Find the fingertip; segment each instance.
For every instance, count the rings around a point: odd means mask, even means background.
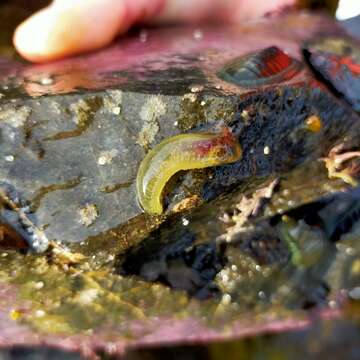
[[[48,39],[49,33],[47,29],[46,23],[49,23],[48,16],[44,16],[44,11],[46,14],[47,10],[44,9],[29,18],[19,25],[15,31],[13,38],[13,42],[16,49],[20,54],[21,56],[30,61],[38,62],[45,61],[47,56],[48,50]]]
[[[121,1],[114,2],[111,0],[81,0],[76,2],[68,2],[64,1],[55,3],[33,15],[18,26],[14,34],[13,40],[15,48],[26,59],[33,62],[45,62],[59,59],[68,56],[97,49],[110,43],[119,31],[123,23],[125,16],[125,10]]]

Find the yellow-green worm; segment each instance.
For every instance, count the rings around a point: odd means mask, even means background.
[[[240,159],[242,155],[242,150],[240,144],[227,127],[224,127],[220,133],[190,133],[177,135],[166,139],[149,151],[141,163],[138,172],[136,182],[138,200],[143,209],[150,214],[163,214],[162,195],[165,185],[174,174],[181,170],[185,170],[203,168],[225,164],[232,163]]]

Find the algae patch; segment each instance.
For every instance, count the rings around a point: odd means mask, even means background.
[[[200,93],[187,93],[181,98],[180,111],[176,122],[180,130],[185,131],[189,130],[197,126],[213,121],[222,121],[227,124],[233,120],[236,112],[236,99],[230,98],[219,98],[207,96]]]
[[[82,332],[89,335],[99,326],[114,325],[129,321],[145,320],[152,313],[170,313],[178,308],[182,308],[188,304],[188,298],[182,293],[170,294],[169,289],[156,285],[148,284],[114,275],[105,270],[99,271],[89,271],[89,262],[83,261],[73,266],[63,266],[51,260],[51,257],[29,255],[25,256],[11,251],[6,257],[0,257],[0,282],[4,281],[14,283],[18,289],[18,298],[27,304],[26,308],[18,309],[12,309],[12,319],[29,326],[40,332],[49,333],[77,334]],[[160,302],[164,304],[155,308],[151,306]]]
[[[44,139],[44,141],[51,141],[65,139],[79,136],[88,129],[91,125],[94,119],[95,114],[102,105],[102,99],[95,97],[91,97],[93,98],[81,99],[74,103],[70,105],[68,110],[72,117],[72,121],[76,124],[76,128],[73,130],[60,132]]]
[[[15,128],[18,128],[24,126],[32,111],[30,107],[26,106],[22,106],[18,108],[14,108],[12,105],[12,107],[3,109],[0,109],[0,121],[3,121]]]
[[[103,102],[104,107],[111,113],[115,115],[120,115],[122,108],[122,91],[120,90],[107,90],[106,93],[107,95],[104,97]]]

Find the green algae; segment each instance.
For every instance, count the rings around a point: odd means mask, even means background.
[[[117,275],[113,275],[109,270],[97,271],[85,270],[89,265],[86,261],[74,267],[68,267],[63,263],[56,263],[44,256],[24,255],[8,252],[6,257],[1,257],[0,262],[1,271],[0,276],[0,282],[9,282],[17,286],[19,299],[28,304],[28,308],[19,310],[21,314],[18,321],[31,326],[39,332],[73,334],[84,332],[88,333],[101,326],[121,323],[125,321],[145,320],[153,314],[170,314],[177,308],[181,308],[187,305],[189,301],[186,295],[180,292],[171,295],[168,288],[141,282],[131,279],[125,279]],[[164,304],[158,307],[160,301]]]
[[[202,91],[195,93],[191,92],[186,94],[181,98],[180,109],[177,119],[177,127],[182,131],[187,131],[197,126],[202,125],[207,122],[207,119],[211,119],[212,121],[219,122],[226,124],[232,121],[236,112],[236,97],[222,98],[218,98],[203,94]]]
[[[192,318],[216,328],[227,325],[238,318],[241,314],[246,315],[247,311],[246,307],[240,308],[234,304],[228,303],[224,297],[203,302],[191,300],[183,291],[174,291],[162,285],[147,283],[135,278],[126,278],[112,274],[109,270],[95,271],[85,269],[89,266],[87,262],[68,268],[63,264],[55,263],[44,256],[24,255],[8,252],[6,257],[0,257],[0,269],[7,269],[0,272],[0,282],[7,282],[16,285],[18,292],[18,298],[26,307],[12,309],[18,311],[20,315],[15,321],[25,324],[41,333],[54,334],[77,334],[82,333],[86,335],[96,332],[98,328],[109,330],[107,335],[106,331],[102,336],[111,336],[115,325],[125,324],[117,328],[117,335],[121,337],[131,337],[131,331],[125,327],[135,321],[151,321],[152,317],[171,316],[178,319]],[[289,310],[282,309],[270,309],[272,314],[276,313],[279,318],[290,315]],[[263,307],[256,320],[260,322],[270,315]]]

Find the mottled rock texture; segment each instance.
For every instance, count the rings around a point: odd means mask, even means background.
[[[78,243],[99,235],[109,236],[131,219],[140,215],[142,211],[137,202],[134,184],[138,166],[147,150],[166,137],[186,131],[213,130],[219,126],[229,125],[239,138],[244,150],[244,158],[235,164],[205,171],[193,172],[180,177],[169,189],[165,205],[174,204],[186,196],[183,183],[191,193],[208,200],[235,186],[248,177],[286,171],[309,156],[322,154],[337,137],[345,133],[355,121],[351,112],[318,83],[305,65],[300,73],[291,80],[260,88],[242,88],[219,79],[215,74],[223,65],[235,57],[266,47],[276,45],[301,62],[301,42],[319,33],[338,33],[336,26],[326,19],[305,14],[257,24],[226,28],[202,28],[201,37],[194,35],[194,28],[149,30],[146,39],[135,34],[100,52],[52,64],[39,66],[3,61],[0,66],[0,127],[2,143],[0,150],[0,175],[6,193],[15,192],[23,204],[28,205],[30,218],[49,240],[71,243]],[[323,130],[317,134],[310,134],[304,127],[305,118],[314,114],[323,120]]]

